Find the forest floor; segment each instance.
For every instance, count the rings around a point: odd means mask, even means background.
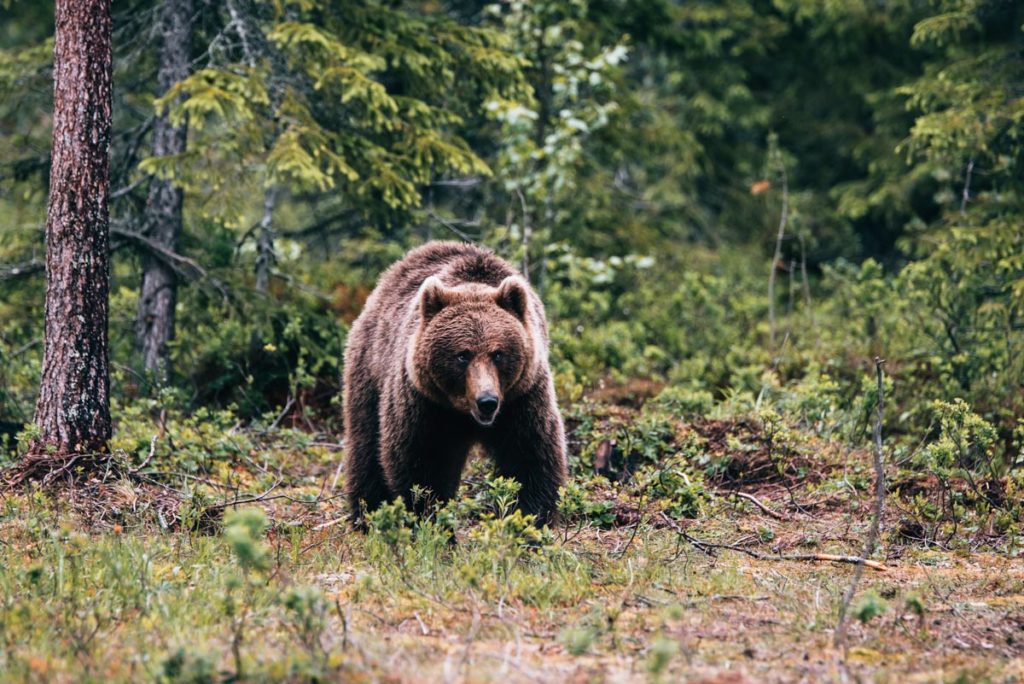
[[[860,554],[870,522],[870,454],[810,436],[800,439],[798,476],[709,481],[707,499],[697,518],[673,517],[635,497],[623,497],[612,483],[592,489],[610,517],[556,526],[542,542],[525,543],[518,531],[489,516],[460,528],[452,545],[430,528],[405,533],[399,524],[362,534],[350,530],[337,476],[338,447],[329,438],[263,433],[253,448],[179,480],[196,483],[190,502],[166,503],[181,495],[166,481],[127,471],[117,478],[98,474],[71,489],[25,487],[4,495],[0,520],[0,679],[7,681],[376,681],[559,682],[1024,681],[1024,563],[1012,546],[892,543],[904,515],[894,494],[889,495],[877,568],[866,567],[849,615],[845,649],[833,646],[839,606],[856,566],[805,558],[822,554]],[[246,565],[235,539],[222,531],[217,517],[229,501],[262,509],[271,525],[254,553],[265,553],[265,563]],[[698,430],[709,451],[742,450],[752,426],[744,421],[706,421],[679,428]],[[471,466],[467,487],[479,489],[486,465],[479,461]],[[633,408],[600,410],[601,420]],[[183,445],[189,435],[169,429]]]

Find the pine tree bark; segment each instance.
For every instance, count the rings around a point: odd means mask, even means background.
[[[144,367],[161,384],[166,382],[171,372],[168,345],[175,335],[175,312],[178,282],[175,270],[165,260],[147,253],[142,260],[142,278],[136,323],[137,346],[141,354]],[[162,6],[158,34],[162,36],[158,82],[159,95],[163,95],[175,84],[189,75],[192,28],[192,0],[165,0]],[[146,233],[152,241],[172,252],[177,252],[183,225],[182,212],[183,192],[169,180],[154,178],[150,184],[145,214]],[[154,124],[152,151],[154,158],[184,153],[187,143],[187,130],[185,126],[173,126],[165,115],[157,118]]]
[[[109,235],[108,192],[112,97],[111,92],[111,0],[57,0],[55,6],[54,89],[53,139],[46,237],[47,285],[45,303],[44,350],[40,393],[34,419],[40,431],[31,452],[66,454],[105,451],[110,436],[108,344]]]

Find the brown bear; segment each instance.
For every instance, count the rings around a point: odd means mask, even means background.
[[[452,242],[432,242],[410,252],[384,273],[350,332],[346,349],[343,393],[347,481],[346,488],[354,523],[362,527],[363,514],[400,496],[411,509],[423,514],[428,504],[450,500],[456,493],[471,446],[479,443],[501,474],[520,482],[519,508],[542,523],[550,521],[567,474],[564,428],[556,402],[548,358],[548,336],[543,304],[522,276],[505,261],[483,248]],[[413,497],[415,485],[428,493],[428,497]]]

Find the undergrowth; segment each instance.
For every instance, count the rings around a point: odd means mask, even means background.
[[[275,414],[246,425],[231,410],[188,412],[140,402],[126,407],[113,442],[117,476],[64,492],[34,488],[5,496],[2,509],[0,667],[7,679],[88,681],[373,680],[420,672],[423,678],[460,677],[475,681],[497,678],[494,657],[521,674],[534,667],[615,671],[615,662],[628,662],[636,676],[665,680],[720,668],[733,657],[745,658],[748,673],[765,678],[829,677],[840,660],[824,655],[847,573],[837,568],[770,561],[773,555],[857,552],[866,525],[872,481],[868,454],[849,440],[866,429],[867,399],[846,403],[822,397],[824,378],[776,386],[746,412],[732,413],[729,402],[673,386],[629,399],[628,385],[616,386],[624,401],[584,399],[567,410],[572,476],[561,494],[559,523],[541,528],[516,509],[518,483],[491,475],[487,462],[472,460],[459,497],[419,519],[396,501],[371,514],[365,536],[347,528],[337,443],[329,435],[279,427]],[[995,626],[1000,657],[975,665],[992,674],[1006,672],[1021,652],[1013,627],[1022,586],[1013,573],[974,584],[940,570],[965,552],[1007,561],[1021,555],[1020,430],[1009,448],[996,439],[997,430],[961,400],[933,405],[934,427],[921,442],[893,439],[886,452],[890,483],[880,560],[895,576],[876,575],[852,607],[855,653],[892,653],[895,645],[940,659],[961,657],[954,646],[937,647],[934,640],[976,618]],[[1003,595],[1014,609],[943,622],[941,606],[957,597],[989,603]],[[846,663],[885,679],[921,669],[910,663],[883,666],[869,658]],[[767,654],[792,640],[820,648],[814,660],[796,662]],[[699,624],[746,630],[742,640],[692,640]],[[919,563],[941,573],[924,582],[900,570]],[[741,641],[764,657],[752,658],[733,650]],[[785,634],[755,624],[758,619],[787,626]],[[769,560],[753,560],[731,548],[751,550]],[[536,643],[553,650],[537,661]]]

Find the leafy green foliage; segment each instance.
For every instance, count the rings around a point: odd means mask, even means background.
[[[559,513],[566,523],[590,523],[599,527],[609,527],[616,521],[613,502],[599,499],[591,495],[584,486],[575,482],[571,482],[561,489],[559,504]]]
[[[266,517],[262,510],[257,508],[245,508],[232,511],[225,516],[224,527],[224,535],[240,567],[244,572],[261,571],[268,569],[269,565],[269,552],[262,540],[268,524]]]
[[[884,614],[888,609],[887,603],[877,592],[869,591],[863,595],[853,607],[853,615],[862,623],[866,623]]]
[[[666,385],[659,401],[672,414],[739,413],[771,406],[819,433],[863,437],[861,366],[876,355],[889,360],[893,428],[921,434],[931,424],[928,403],[961,397],[1009,443],[1020,418],[1021,337],[1022,261],[1019,154],[1020,9],[1000,2],[894,3],[746,2],[703,3],[562,1],[501,3],[236,2],[198,9],[193,72],[158,99],[149,91],[157,55],[137,37],[157,6],[117,16],[113,293],[111,333],[117,395],[128,426],[141,414],[132,403],[155,388],[134,371],[138,268],[138,218],[149,176],[170,179],[185,191],[178,332],[170,350],[178,373],[161,401],[183,409],[236,407],[244,422],[259,421],[291,402],[290,425],[337,427],[337,395],[345,333],[378,274],[408,247],[430,237],[472,237],[527,267],[548,308],[557,389],[562,400],[577,401],[596,386],[645,378]],[[41,354],[41,224],[45,210],[50,6],[15,2],[0,40],[0,89],[11,95],[0,106],[0,291],[0,420],[30,423]],[[776,291],[779,349],[766,346],[768,252],[785,198],[789,212]],[[185,154],[147,158],[148,115],[162,112],[191,131]],[[271,284],[265,293],[254,293],[251,271],[261,253],[254,244],[265,200],[272,194]],[[117,448],[145,455],[149,436],[139,433]],[[186,445],[180,462],[204,460]]]
[[[226,63],[215,61],[181,81],[156,102],[157,110],[168,109],[172,122],[189,122],[194,131],[193,150],[183,159],[144,160],[142,172],[158,172],[207,197],[208,215],[237,226],[245,212],[225,213],[236,205],[222,201],[231,192],[222,182],[228,168],[244,169],[252,181],[233,173],[235,188],[282,185],[297,193],[335,193],[350,207],[371,214],[405,215],[421,203],[421,186],[440,174],[488,174],[490,169],[455,132],[465,108],[477,103],[481,92],[510,98],[516,91],[520,63],[504,50],[496,33],[460,26],[445,19],[368,3],[329,3],[311,2],[260,12],[233,29],[241,32],[242,51]],[[184,167],[174,174],[156,165]]]
[[[873,358],[885,358],[887,507],[896,520],[882,540],[922,563],[949,549],[1020,553],[1024,491],[1024,256],[1020,70],[1024,17],[1019,3],[986,0],[637,2],[596,0],[485,3],[287,0],[271,3],[197,3],[192,73],[161,98],[152,93],[158,55],[148,39],[157,2],[144,1],[116,15],[111,333],[116,426],[112,475],[95,492],[116,492],[100,515],[111,531],[82,532],[57,502],[34,490],[3,500],[0,593],[0,668],[26,681],[93,666],[82,677],[97,679],[109,647],[133,643],[118,676],[162,681],[382,679],[388,660],[370,639],[347,641],[350,620],[366,633],[443,632],[431,618],[463,624],[464,661],[479,641],[532,638],[525,625],[572,656],[639,653],[652,677],[670,681],[701,647],[680,641],[711,603],[739,595],[785,597],[788,633],[814,640],[826,621],[806,587],[835,592],[835,572],[775,589],[767,578],[691,551],[679,530],[721,522],[716,539],[774,553],[795,546],[848,546],[833,530],[858,531],[872,479],[865,451],[874,417]],[[542,529],[516,509],[517,483],[472,469],[460,497],[419,519],[398,500],[372,513],[365,538],[341,532],[339,382],[346,333],[380,273],[412,246],[437,237],[475,240],[525,268],[547,308],[556,388],[568,424],[571,478],[560,494],[561,524]],[[53,7],[47,2],[0,3],[0,412],[4,464],[26,451],[42,355],[42,237],[47,191]],[[171,386],[158,388],[136,370],[134,331],[148,179],[167,178],[184,191],[177,318]],[[153,115],[189,126],[188,149],[176,157],[147,157]],[[901,622],[881,619],[890,596],[869,591],[853,609],[864,631],[886,644]],[[286,486],[288,497],[227,515],[220,536],[203,535],[231,492],[258,495]],[[260,226],[270,197],[270,285],[254,289]],[[904,605],[926,631],[925,605],[949,604],[952,593],[923,585]],[[776,268],[775,344],[769,344],[767,280]],[[173,492],[178,509],[171,516],[146,488]],[[770,261],[784,201],[786,211],[780,263]],[[617,619],[638,629],[620,641]],[[480,634],[468,621],[497,617]],[[273,505],[301,510],[282,520]],[[677,607],[652,620],[653,605]]]
[[[671,661],[677,654],[679,650],[679,646],[678,642],[662,636],[653,643],[648,656],[647,669],[650,674],[656,677],[662,674]]]

